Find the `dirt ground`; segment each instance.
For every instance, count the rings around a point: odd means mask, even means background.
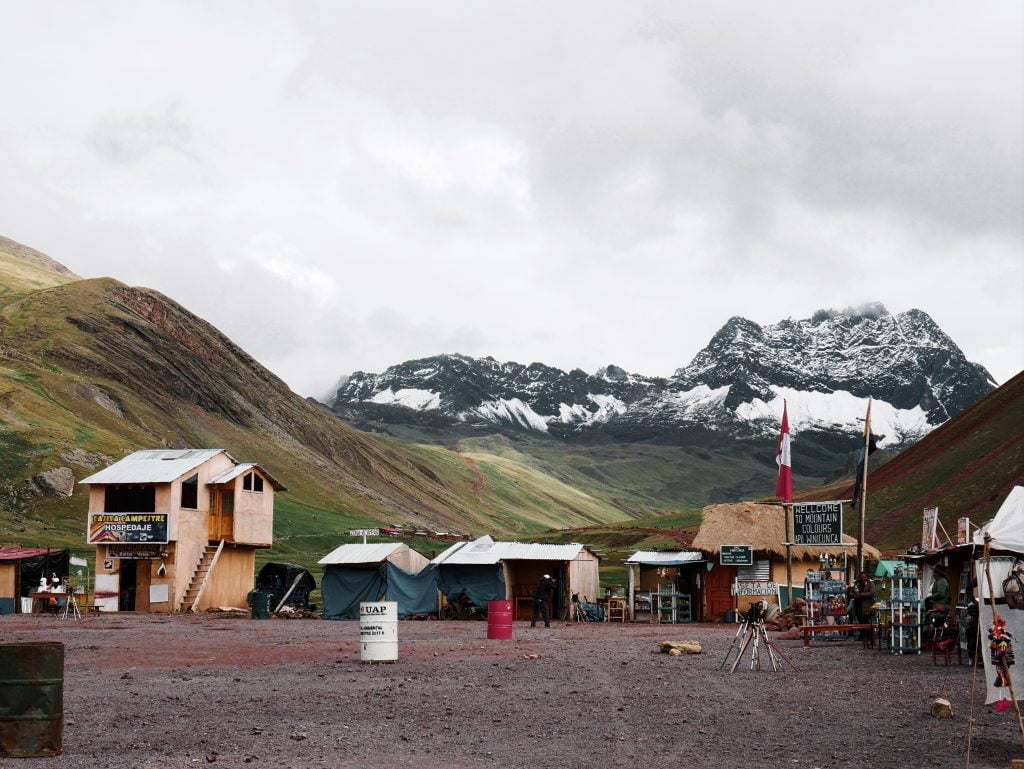
[[[47,769],[145,767],[417,767],[601,768],[668,767],[918,768],[959,766],[969,707],[973,676],[970,666],[934,667],[930,656],[900,656],[864,649],[854,641],[777,642],[801,672],[750,671],[747,657],[734,674],[719,670],[735,628],[689,625],[556,624],[548,630],[516,622],[513,641],[487,641],[485,622],[401,621],[399,661],[393,664],[360,663],[357,622],[120,614],[70,622],[39,616],[0,616],[0,639],[7,642],[62,641],[66,646],[64,755],[52,758],[0,759],[0,765]],[[1005,768],[1022,752],[1013,717],[977,705],[970,766]],[[657,653],[658,640],[698,639],[705,654],[675,657]],[[935,719],[927,711],[937,694],[952,700],[955,719]]]

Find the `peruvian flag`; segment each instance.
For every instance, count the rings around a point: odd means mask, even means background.
[[[786,502],[792,502],[791,438],[788,421],[787,407],[785,401],[781,424],[781,430],[776,449],[776,459],[779,470],[775,496]]]

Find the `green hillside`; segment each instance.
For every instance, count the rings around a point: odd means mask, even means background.
[[[0,541],[29,545],[81,546],[87,491],[77,485],[71,497],[57,496],[33,479],[54,468],[69,468],[76,480],[138,448],[181,447],[223,447],[241,460],[258,461],[290,489],[277,500],[274,555],[305,561],[335,548],[348,528],[393,523],[423,528],[524,537],[560,525],[580,526],[626,520],[630,513],[601,497],[571,486],[528,459],[407,444],[355,430],[295,393],[222,334],[168,298],[148,289],[128,287],[112,279],[79,280],[46,257],[27,260],[9,246],[0,257],[0,283],[19,295],[0,308]]]

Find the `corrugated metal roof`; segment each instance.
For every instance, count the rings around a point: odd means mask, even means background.
[[[443,562],[453,553],[468,543],[465,542],[456,542],[448,548],[431,560],[431,564],[439,564]]]
[[[443,563],[447,565],[483,565],[496,564],[502,561],[512,560],[569,561],[576,559],[584,546],[580,544],[549,545],[536,543],[496,542],[489,537],[482,537],[452,552],[442,560],[440,556],[434,559],[434,563]]]
[[[229,482],[250,469],[257,466],[255,463],[241,463],[219,476],[207,482],[207,485],[215,485]]]
[[[169,483],[225,450],[221,449],[192,449],[188,450],[142,450],[134,452],[108,467],[79,481],[83,484],[150,483]]]
[[[340,546],[317,562],[322,565],[359,564],[370,564],[384,562],[396,550],[406,545],[399,543],[348,543]]]
[[[59,557],[65,550],[62,548],[0,548],[0,561],[4,562],[11,561],[15,561],[49,553],[55,557]]]
[[[675,565],[690,562],[696,562],[706,560],[704,555],[697,551],[635,551],[624,563]]]

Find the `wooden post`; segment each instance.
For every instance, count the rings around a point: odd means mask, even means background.
[[[787,504],[783,506],[785,518],[786,542],[785,541],[786,551],[787,596],[787,606],[791,606],[793,602],[792,569],[792,554],[791,550],[792,544],[791,509],[791,505]]]
[[[857,545],[857,574],[864,570],[864,556],[863,549],[865,537],[865,515],[868,486],[868,469],[870,449],[871,427],[870,423],[871,401],[869,396],[867,416],[865,420],[862,481],[861,492],[859,503],[859,525]]]

